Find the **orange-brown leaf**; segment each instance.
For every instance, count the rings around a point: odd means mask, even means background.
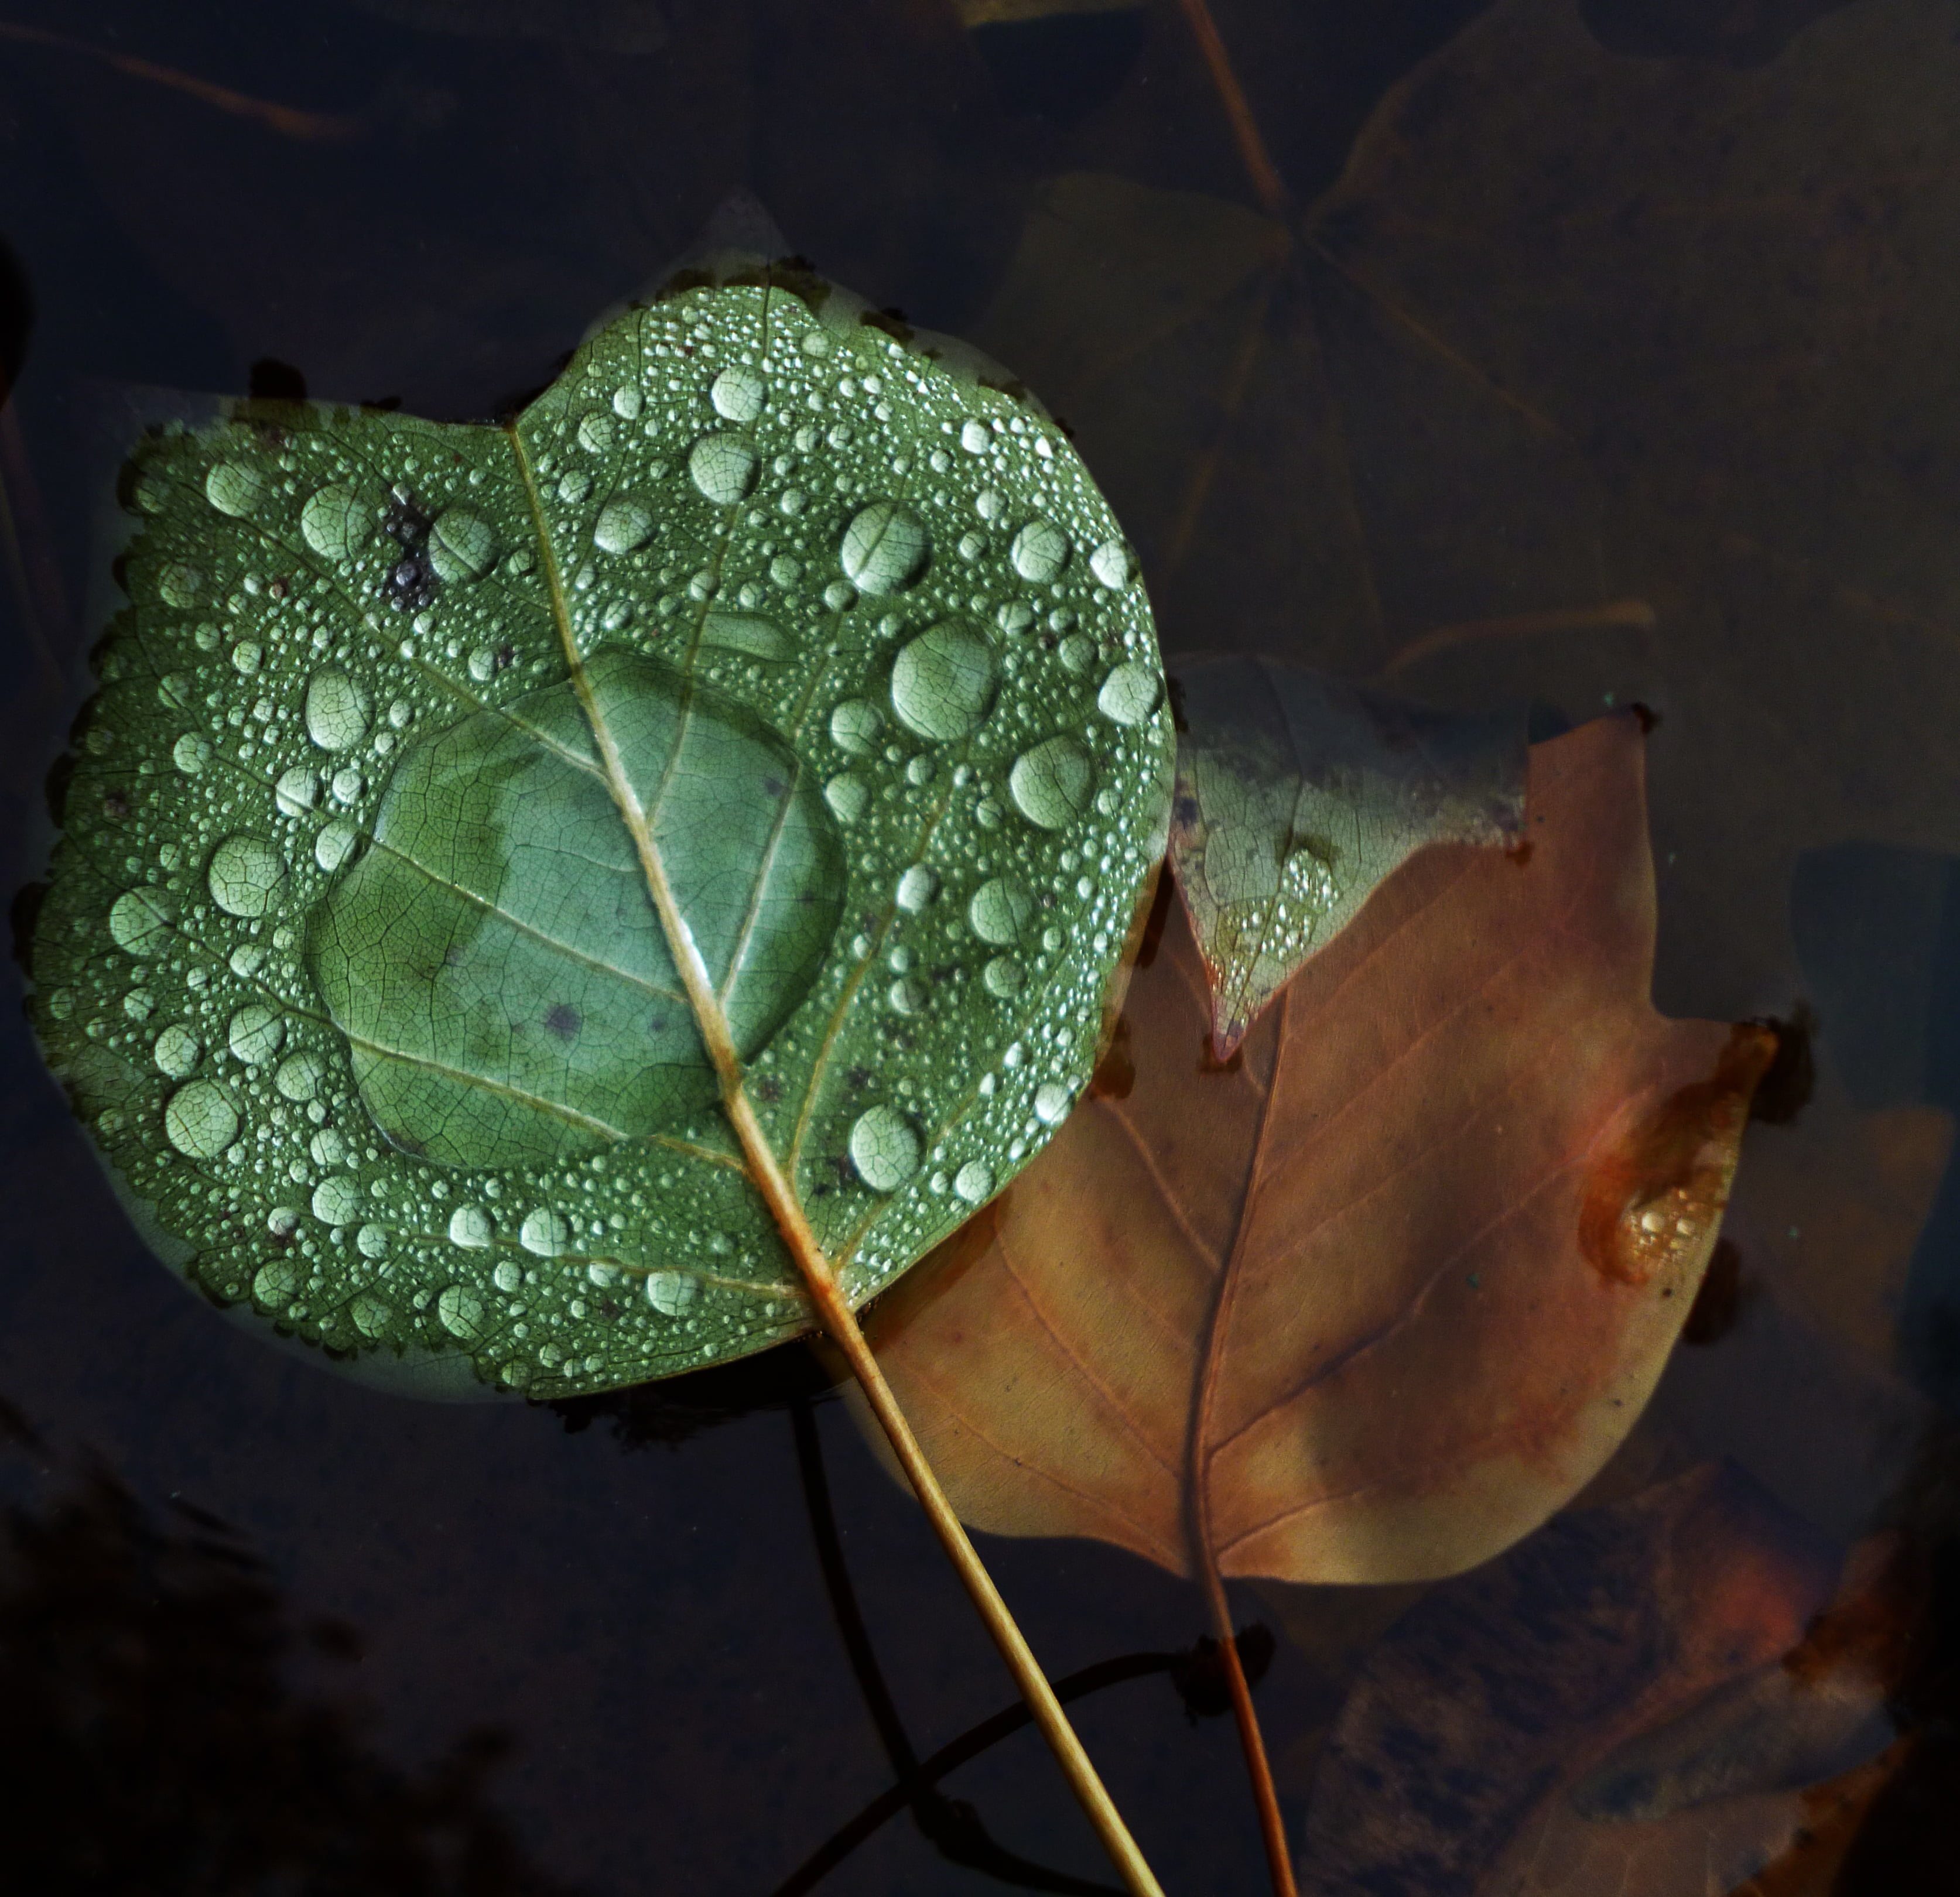
[[[1125,1015],[1133,1086],[1093,1096],[979,1231],[898,1288],[875,1319],[873,1340],[956,1506],[975,1526],[1013,1534],[1090,1534],[1188,1571],[1195,1502],[1221,1572],[1314,1581],[1386,1581],[1448,1574],[1487,1559],[1535,1526],[1590,1477],[1626,1432],[1659,1377],[1714,1242],[1750,1092],[1774,1044],[1766,1031],[1662,1019],[1648,998],[1655,917],[1637,726],[1622,718],[1592,723],[1532,751],[1525,851],[1431,847],[1396,872],[1221,1067],[1207,1061],[1209,1003],[1204,971],[1181,914],[1134,981]]]

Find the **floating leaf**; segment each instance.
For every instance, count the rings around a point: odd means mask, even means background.
[[[1223,1068],[1210,1059],[1205,974],[1188,932],[1173,914],[1155,961],[1137,974],[1102,1086],[994,1213],[878,1308],[873,1340],[949,1492],[968,1520],[995,1532],[1094,1535],[1182,1571],[1195,1514],[1222,1573],[1318,1581],[1386,1581],[1443,1575],[1491,1557],[1545,1518],[1593,1474],[1632,1423],[1660,1373],[1714,1244],[1750,1093],[1774,1045],[1765,1031],[1663,1020],[1647,998],[1654,913],[1637,726],[1627,719],[1596,722],[1532,751],[1526,860],[1459,845],[1424,850],[1380,887],[1356,922],[1300,972]]]
[[[1416,850],[1432,842],[1514,844],[1522,821],[1526,758],[1522,716],[1444,717],[1290,666],[1247,656],[1185,659],[1178,666],[1172,688],[1180,721],[1169,856],[1211,980],[1214,1057],[1225,1060],[1290,977],[1353,919],[1370,891]]]
[[[764,1191],[772,1165],[855,1303],[888,1282],[1013,1177],[1088,1079],[1109,976],[1164,830],[1171,732],[1158,697],[1102,706],[1112,678],[1160,677],[1141,585],[1091,562],[1118,529],[1059,432],[1038,408],[857,317],[861,305],[803,276],[794,291],[758,272],[623,315],[508,427],[442,426],[371,412],[248,403],[214,429],[162,433],[138,450],[128,491],[143,524],[123,568],[132,599],[107,643],[32,952],[43,1044],[151,1242],[214,1299],[422,1393],[575,1394],[737,1355],[810,1328],[809,1307]],[[1035,530],[1077,558],[1031,583],[1009,552]]]
[[[1564,1794],[1631,1740],[1662,1757],[1650,1735],[1796,1646],[1807,1619],[1830,1593],[1836,1550],[1732,1467],[1704,1463],[1612,1507],[1570,1511],[1498,1561],[1434,1590],[1405,1616],[1370,1655],[1344,1705],[1317,1765],[1299,1851],[1302,1891],[1319,1897],[1362,1889],[1443,1893],[1578,1892],[1559,1877],[1561,1854],[1585,1848],[1567,1818]],[[1608,1854],[1613,1889],[1623,1876],[1650,1897],[1684,1888],[1726,1890],[1783,1847],[1801,1822],[1802,1807],[1794,1797],[1752,1806],[1735,1827],[1701,1821],[1711,1886],[1655,1884],[1643,1859],[1650,1850],[1669,1868],[1679,1864],[1678,1839],[1628,1822]]]

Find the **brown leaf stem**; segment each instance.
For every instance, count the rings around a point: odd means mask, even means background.
[[[40,27],[0,21],[0,38],[80,55],[97,61],[126,75],[177,90],[229,114],[255,119],[269,129],[302,142],[345,141],[358,136],[363,128],[357,118],[312,112],[253,97],[225,87],[137,56],[119,54]]]
[[[1190,1561],[1211,1614],[1265,1850],[1274,1897],[1297,1897],[1290,1851],[1268,1761],[1214,1552],[1210,1504],[1211,1458],[1207,1447],[1219,1384],[1219,1355],[1251,1216],[1252,1202],[1262,1173],[1287,1043],[1286,1019],[1290,990],[1283,990],[1274,1009],[1274,1066],[1262,1104],[1247,1177],[1247,1200],[1230,1250],[1218,1276],[1208,1320],[1187,1450]]]
[[[563,577],[545,525],[542,499],[523,443],[513,426],[508,437],[537,526],[542,570],[574,689],[584,711],[609,790],[634,844],[648,891],[721,1091],[723,1110],[737,1139],[751,1176],[798,1269],[818,1322],[843,1354],[932,1525],[1082,1806],[1134,1897],[1162,1897],[1162,1890],[1072,1728],[1039,1663],[968,1537],[861,1331],[830,1259],[809,1224],[799,1195],[758,1119],[746,1089],[743,1067],[718,994],[675,894],[653,831],[653,819],[626,771],[615,739],[595,700],[565,598]]]
[[[1229,118],[1239,152],[1262,208],[1274,218],[1284,217],[1289,205],[1289,195],[1268,151],[1257,122],[1205,0],[1179,0]]]

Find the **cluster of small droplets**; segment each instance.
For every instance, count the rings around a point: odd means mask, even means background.
[[[148,524],[126,564],[133,602],[107,652],[34,953],[42,1027],[53,1060],[145,1220],[208,1292],[337,1352],[467,1358],[483,1379],[542,1394],[608,1387],[739,1354],[807,1327],[795,1273],[716,1113],[526,1166],[433,1163],[383,1138],[362,1095],[363,1058],[330,1017],[308,964],[308,933],[329,891],[361,861],[404,748],[568,677],[566,648],[643,651],[753,708],[788,739],[843,840],[848,885],[837,939],[807,996],[750,1067],[751,1097],[857,1296],[868,1295],[989,1198],[1064,1117],[1087,1079],[1107,980],[1156,843],[1169,739],[1148,608],[1114,519],[1057,431],[1023,403],[960,380],[872,326],[823,322],[781,291],[696,291],[613,324],[509,431],[334,411],[164,434],[140,458],[132,500]]]

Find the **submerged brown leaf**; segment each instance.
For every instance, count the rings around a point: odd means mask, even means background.
[[[978,336],[1067,418],[1141,552],[1168,649],[1263,648],[1461,710],[1523,697],[1559,704],[1573,718],[1637,697],[1662,713],[1653,753],[1656,838],[1668,863],[1659,991],[1680,1009],[1734,1017],[1785,1009],[1793,989],[1786,898],[1796,853],[1852,837],[1959,850],[1960,546],[1950,524],[1960,466],[1960,406],[1948,313],[1960,293],[1960,10],[1949,0],[1876,0],[1832,11],[1758,68],[1624,56],[1601,46],[1575,0],[1503,0],[1389,94],[1335,188],[1298,221],[1102,173],[1064,175],[1045,187]]]
[[[1298,1858],[1306,1897],[1380,1889],[1411,1897],[1665,1897],[1726,1889],[1780,1852],[1803,1822],[1803,1807],[1775,1749],[1746,1719],[1710,1720],[1758,1676],[1774,1679],[1831,1587],[1837,1549],[1729,1465],[1702,1463],[1611,1507],[1571,1510],[1502,1559],[1433,1590],[1375,1647],[1358,1673],[1319,1760]],[[1630,1754],[1726,1775],[1707,1799],[1604,1816],[1580,1809],[1572,1787]],[[1688,1740],[1668,1735],[1700,1717]]]
[[[1153,963],[1138,970],[1125,1013],[1132,1084],[1102,1090],[999,1206],[879,1308],[873,1340],[956,1506],[975,1525],[1005,1533],[1094,1535],[1181,1572],[1191,1569],[1193,1517],[1220,1572],[1305,1581],[1382,1581],[1447,1574],[1488,1558],[1542,1521],[1593,1474],[1629,1428],[1659,1376],[1714,1242],[1751,1091],[1774,1047],[1767,1031],[1663,1020],[1647,997],[1654,915],[1637,726],[1600,720],[1532,751],[1524,852],[1440,845],[1407,863],[1221,1066],[1210,1059],[1206,977],[1187,927],[1173,914]]]

